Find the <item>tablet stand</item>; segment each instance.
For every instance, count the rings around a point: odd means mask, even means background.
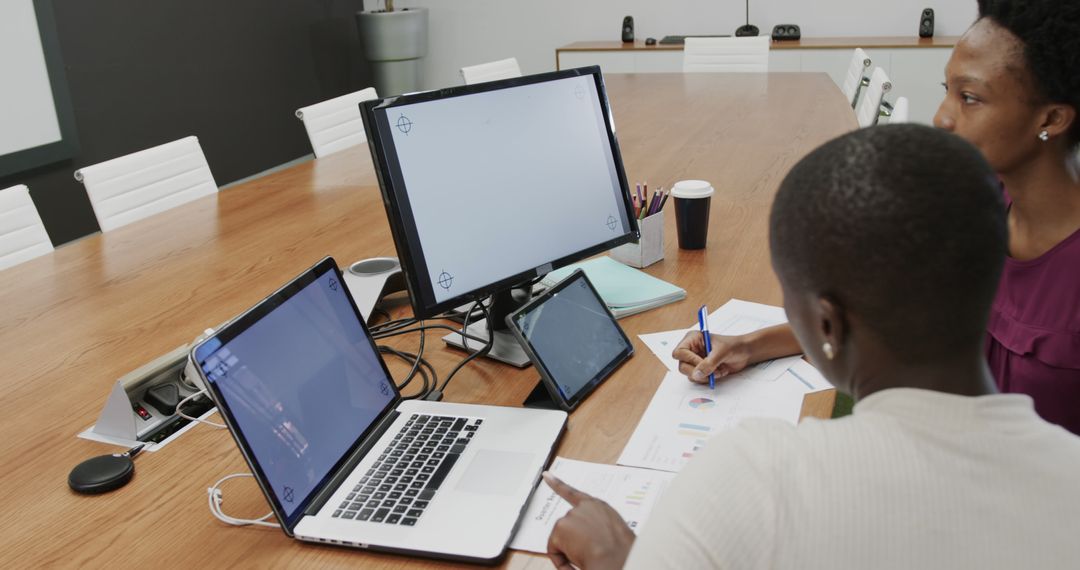
[[[562,409],[558,404],[551,396],[543,381],[539,380],[537,384],[524,401],[522,405],[527,408],[548,409],[553,409],[558,410]]]

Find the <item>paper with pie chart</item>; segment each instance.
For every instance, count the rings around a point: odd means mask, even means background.
[[[618,464],[667,471],[677,472],[703,447],[710,438],[736,425],[745,418],[773,418],[796,424],[800,416],[805,386],[799,386],[799,378],[779,378],[773,381],[756,379],[751,376],[732,377],[717,383],[714,391],[706,385],[692,383],[682,374],[670,371],[664,378],[618,460]],[[817,372],[807,363],[800,364],[776,371],[781,376],[795,375],[812,379]]]
[[[645,522],[656,501],[662,494],[675,475],[670,473],[612,465],[599,464],[556,457],[549,469],[556,477],[579,490],[605,501],[615,509],[631,529],[637,532]],[[555,523],[569,511],[570,505],[554,493],[546,483],[541,481],[528,505],[520,526],[510,545],[514,549],[543,553],[547,553],[547,542]]]

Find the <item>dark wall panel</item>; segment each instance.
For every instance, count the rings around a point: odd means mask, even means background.
[[[57,31],[66,68],[78,133],[79,153],[72,159],[0,179],[0,188],[27,183],[53,241],[57,245],[99,230],[84,189],[71,175],[80,167],[190,135],[198,136],[219,186],[312,152],[302,126],[292,113],[296,108],[369,86],[368,75],[361,58],[352,15],[361,8],[361,1],[327,0],[54,0]]]

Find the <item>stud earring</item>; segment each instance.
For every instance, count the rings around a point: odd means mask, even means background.
[[[1041,141],[1045,142],[1049,140],[1049,135],[1047,131],[1046,130],[1042,130],[1038,135],[1038,137]]]
[[[830,360],[834,359],[835,355],[834,349],[830,342],[826,342],[822,344],[822,349],[826,357]]]

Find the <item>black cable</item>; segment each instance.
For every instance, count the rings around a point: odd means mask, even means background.
[[[471,308],[465,316],[463,320],[461,332],[460,334],[462,343],[462,348],[467,352],[469,351],[468,342],[469,336],[468,329],[474,310]],[[480,306],[480,302],[478,300],[472,307]]]
[[[464,358],[449,374],[444,381],[442,385],[437,391],[438,397],[437,399],[441,399],[442,394],[456,373],[471,361],[479,357],[484,356],[489,353],[494,343],[494,331],[489,322],[488,331],[489,337],[484,347],[478,351],[471,354]],[[488,318],[488,309],[480,300],[476,304],[480,306],[485,322]]]
[[[420,364],[416,374],[420,377],[423,386],[416,394],[409,396],[403,396],[402,399],[415,399],[424,397],[431,392],[437,383],[437,379],[433,377],[434,371],[431,365],[426,360],[412,353],[401,351],[382,345],[377,348],[381,353],[395,356],[410,364]],[[417,375],[407,378],[398,386],[399,392],[403,391],[412,381]]]
[[[415,376],[421,364],[425,344],[426,334],[421,326],[420,335],[420,342],[418,350],[416,354],[409,353],[387,346],[382,345],[378,346],[380,352],[394,355],[406,362],[412,362],[412,367],[404,380],[397,384],[399,391],[403,391],[408,386]],[[428,388],[425,376],[425,386],[422,392],[426,392]]]
[[[438,329],[445,330],[461,335],[465,336],[463,329],[447,325],[439,324],[425,324],[423,327],[395,330],[388,332],[382,332],[371,335],[376,340],[412,333],[423,329],[428,330]],[[473,335],[467,335],[469,339],[478,342],[487,342],[487,339]]]
[[[410,326],[416,323],[417,319],[411,317],[400,319],[392,320],[369,327],[370,331],[373,333],[381,333],[400,329],[401,328]]]
[[[426,331],[423,328],[423,321],[420,321],[421,328],[420,333],[419,347],[415,357],[415,363],[404,381],[399,388],[404,389],[416,374],[421,362],[425,344]],[[426,390],[426,380],[425,382],[425,392]]]
[[[394,356],[406,362],[411,366],[415,364],[416,360],[416,355],[408,352],[400,351],[389,346],[383,345],[377,345],[376,348],[382,354]],[[399,383],[395,379],[395,384],[398,388],[400,390],[407,386],[411,379],[411,374]]]
[[[420,332],[420,345],[417,353],[415,354],[382,345],[377,347],[381,353],[394,355],[413,366],[404,380],[397,384],[399,391],[403,391],[419,373],[423,383],[423,387],[418,393],[411,396],[403,397],[405,399],[412,399],[426,397],[434,389],[438,382],[434,367],[422,357],[426,340],[426,330],[431,327],[424,325],[424,321],[420,321],[421,326],[416,329]],[[392,336],[402,333],[393,332],[385,336]]]
[[[421,364],[420,373],[424,383],[424,389],[420,392],[411,396],[403,397],[403,399],[422,399],[426,398],[431,394],[438,382],[437,376],[433,366],[425,359],[421,359]]]
[[[377,306],[372,308],[372,317],[376,314],[384,317],[388,321],[392,321],[393,319],[389,312]],[[375,326],[380,326],[379,324]]]
[[[489,324],[487,340],[467,333],[467,328],[475,313],[475,308],[479,307],[483,323],[489,319],[488,309],[483,300],[477,300],[470,310],[460,312],[465,314],[464,323],[461,329],[441,324],[428,324],[412,317],[386,321],[370,328],[373,339],[382,339],[417,332],[421,333],[420,345],[417,354],[399,350],[383,345],[378,345],[378,349],[381,353],[393,355],[412,365],[409,374],[397,385],[399,392],[404,390],[419,373],[424,387],[417,393],[411,396],[403,396],[403,400],[421,398],[441,401],[443,392],[457,372],[474,359],[487,355],[494,345],[494,333]],[[443,382],[441,388],[437,388],[438,378],[433,366],[422,356],[425,342],[425,331],[436,329],[448,330],[461,336],[463,346],[468,350],[468,339],[485,343],[483,348],[466,356],[451,371]],[[531,287],[540,281],[543,277],[539,276],[526,285]],[[435,317],[440,319],[449,317],[453,313],[447,312]],[[383,315],[390,316],[386,311],[379,310]],[[417,322],[421,326],[413,327]]]

